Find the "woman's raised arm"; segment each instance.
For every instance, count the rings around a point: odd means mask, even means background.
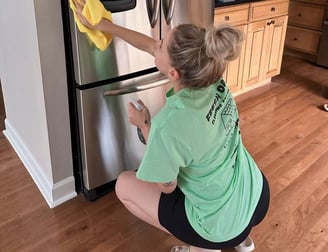
[[[153,55],[156,43],[156,40],[150,37],[143,34],[115,24],[106,19],[102,19],[98,24],[94,26],[90,24],[86,18],[82,15],[82,11],[85,3],[86,2],[82,0],[80,4],[77,0],[73,0],[77,10],[76,12],[82,24],[89,28],[101,31],[106,33],[110,33],[115,36],[117,36],[124,40],[128,43],[137,48],[141,50],[149,53]]]

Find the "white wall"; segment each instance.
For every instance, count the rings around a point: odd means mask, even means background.
[[[60,0],[27,0],[18,2],[0,0],[1,5],[0,12],[0,29],[1,33],[0,44],[0,74],[6,111],[5,134],[30,173],[50,207],[53,207],[75,196],[69,125],[64,47],[62,28]]]

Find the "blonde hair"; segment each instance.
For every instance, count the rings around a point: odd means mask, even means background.
[[[171,65],[179,72],[181,83],[187,87],[194,88],[200,88],[208,86],[219,80],[225,70],[227,62],[232,60],[238,57],[240,52],[241,46],[244,39],[244,34],[240,31],[228,25],[223,25],[206,29],[190,24],[183,24],[176,27],[171,40],[168,46],[168,50]]]

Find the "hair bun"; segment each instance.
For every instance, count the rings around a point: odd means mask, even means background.
[[[227,25],[209,28],[208,31],[204,28],[191,24],[183,24],[176,26],[167,49],[169,55],[170,65],[179,72],[179,82],[187,87],[196,88],[200,88],[208,86],[218,81],[222,76],[225,70],[228,61],[236,58],[239,54],[242,43],[244,37],[243,33],[238,30]]]
[[[215,60],[223,61],[221,60],[230,61],[236,59],[239,55],[242,43],[244,39],[244,34],[239,30],[229,25],[221,25],[216,27],[212,27],[207,30],[205,36],[205,52],[208,58],[212,58]]]

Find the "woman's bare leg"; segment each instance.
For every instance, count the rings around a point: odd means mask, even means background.
[[[117,196],[126,208],[133,214],[140,219],[153,226],[165,232],[170,233],[159,223],[158,214],[158,209],[161,192],[156,184],[143,181],[137,179],[135,171],[125,171],[119,175],[116,184],[115,190]],[[190,246],[190,252],[218,252],[222,250],[209,250]]]
[[[119,175],[117,180],[115,189],[117,197],[130,212],[140,219],[153,226],[165,232],[169,233],[160,223],[158,217],[158,209],[161,192],[156,184],[139,180],[136,177],[136,173],[133,171],[125,171]]]

